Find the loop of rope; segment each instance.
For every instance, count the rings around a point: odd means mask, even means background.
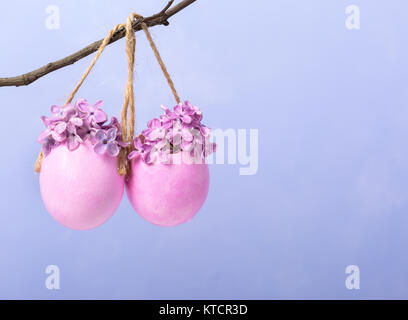
[[[121,149],[118,160],[118,171],[120,175],[125,175],[129,172],[129,168],[127,158],[127,154],[132,150],[133,142],[135,119],[134,94],[134,88],[133,84],[134,72],[135,48],[136,40],[132,24],[135,18],[143,19],[143,17],[135,13],[131,13],[128,17],[127,22],[125,27],[126,31],[126,49],[128,64],[128,78],[125,90],[125,97],[121,115],[122,123],[122,140],[131,143],[127,150]],[[127,114],[129,108],[129,123],[127,120]],[[126,130],[128,126],[130,130]]]
[[[129,129],[129,133],[128,137],[123,136],[124,141],[126,138],[130,143],[134,135],[135,114],[134,97],[134,88],[133,83],[134,71],[135,49],[135,45],[136,41],[135,36],[133,29],[132,24],[135,18],[143,19],[143,17],[135,13],[131,13],[127,19],[126,28],[126,49],[128,61],[128,80],[125,91],[125,102],[122,111],[123,115],[125,108],[128,103],[129,111],[129,120],[128,125]],[[126,118],[121,120],[123,121],[122,125],[126,128]]]
[[[71,102],[103,51],[110,41],[113,35],[120,29],[125,28],[126,32],[126,49],[128,64],[128,77],[125,92],[125,96],[121,114],[122,126],[122,140],[130,142],[130,147],[121,149],[118,159],[118,173],[125,176],[129,171],[127,157],[128,152],[131,151],[134,133],[135,117],[134,94],[134,88],[133,84],[135,52],[136,39],[132,25],[135,19],[139,19],[143,30],[159,64],[177,103],[180,104],[180,99],[175,88],[172,80],[153,40],[146,24],[143,20],[142,16],[136,13],[132,13],[128,16],[126,24],[119,24],[114,27],[103,40],[95,56],[75,88],[73,89],[64,106]],[[42,150],[37,159],[35,166],[35,172],[40,172],[43,155]],[[129,108],[129,122],[127,118]]]
[[[151,47],[159,64],[166,79],[170,87],[175,99],[178,105],[180,103],[180,99],[174,86],[174,84],[161,57],[157,48],[154,42],[148,29],[146,24],[142,21],[141,25],[143,29]]]
[[[124,27],[124,24],[117,24],[113,29],[109,31],[108,35],[105,37],[98,50],[95,56],[90,64],[87,69],[82,76],[79,82],[75,88],[73,90],[67,100],[65,104],[66,105],[70,103],[88,75],[105,48],[110,41],[114,33],[115,33],[120,29]]]

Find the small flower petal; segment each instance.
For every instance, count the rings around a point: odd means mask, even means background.
[[[97,142],[99,143],[95,144],[94,149],[95,152],[101,155],[105,154],[105,153],[107,150],[107,144],[105,144],[102,142]]]
[[[182,115],[183,109],[182,111],[182,107],[179,103],[179,105],[176,105],[173,110],[174,110],[174,113],[179,116]]]
[[[183,128],[181,131],[182,137],[184,141],[192,142],[191,141],[193,140],[193,136],[190,131],[186,128]]]
[[[156,118],[153,119],[148,122],[148,127],[152,129],[159,128],[161,125],[160,120]]]
[[[104,103],[103,100],[98,100],[94,105],[93,107],[96,109],[98,109],[102,107]]]
[[[94,118],[95,122],[99,123],[104,122],[107,120],[107,115],[100,109],[96,109],[94,113]]]
[[[67,146],[70,151],[73,151],[77,149],[82,141],[79,137],[75,136],[69,136],[67,140]]]
[[[111,142],[107,144],[107,150],[109,155],[113,157],[116,157],[119,153],[120,149],[118,145],[114,142]]]
[[[130,152],[128,156],[129,161],[130,160],[139,156],[140,156],[140,154],[137,150],[133,150],[135,151]]]
[[[69,122],[78,127],[82,126],[83,124],[83,120],[80,118],[76,117],[72,117],[69,121]]]
[[[76,108],[77,106],[78,110],[84,113],[90,113],[92,109],[88,102],[84,99],[78,99],[76,103]]]
[[[114,128],[107,129],[109,130],[106,132],[106,136],[108,141],[114,141],[116,139],[117,135],[117,128],[114,127]]]
[[[104,130],[98,130],[95,135],[95,139],[98,141],[101,141],[107,139],[107,136]]]
[[[37,140],[39,143],[43,143],[50,135],[51,134],[49,130],[47,129],[43,131],[42,131],[38,137]]]
[[[55,114],[59,113],[61,109],[61,107],[57,105],[53,105],[52,107],[51,105],[51,112]]]
[[[60,122],[55,126],[54,130],[57,134],[61,134],[66,130],[67,126],[68,125],[64,122]]]
[[[181,120],[185,123],[190,124],[192,122],[192,118],[188,115],[184,115]]]

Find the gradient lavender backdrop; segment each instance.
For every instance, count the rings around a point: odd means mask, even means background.
[[[56,223],[45,210],[39,193],[38,176],[33,173],[33,165],[39,149],[36,138],[43,126],[38,116],[47,113],[52,104],[63,103],[90,61],[91,57],[49,75],[26,87],[0,89],[2,112],[0,222],[0,298],[158,299],[255,298],[264,299],[287,298],[408,298],[408,261],[406,245],[408,238],[408,89],[407,3],[403,1],[324,0],[226,1],[199,1],[169,21],[170,27],[154,27],[152,32],[182,97],[200,106],[205,111],[205,123],[214,128],[258,128],[260,140],[259,170],[255,176],[239,176],[239,165],[211,165],[211,185],[207,202],[192,222],[175,228],[160,228],[145,222],[132,209],[126,197],[112,219],[103,226],[89,232],[71,231]],[[1,28],[0,77],[17,75],[67,55],[104,36],[111,27],[125,20],[129,12],[134,11],[147,15],[159,11],[166,1],[39,1],[0,1]],[[172,96],[143,34],[137,33],[135,90],[138,129],[160,112],[160,104],[173,105]],[[103,98],[109,115],[119,115],[127,74],[124,40],[107,48],[78,94],[91,101]],[[345,29],[345,7],[351,4],[359,5],[361,12],[361,29],[352,31]],[[361,290],[347,290],[345,286],[345,267],[357,263],[361,272]],[[61,268],[61,290],[47,290],[45,268],[52,263]],[[47,30],[45,7],[51,4],[60,6],[61,24],[60,30]]]

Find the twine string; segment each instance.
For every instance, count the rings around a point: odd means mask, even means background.
[[[117,31],[125,26],[124,24],[118,24],[111,30],[109,32],[102,42],[97,52],[92,61],[85,72],[83,74],[80,80],[77,85],[73,90],[67,100],[65,104],[66,105],[72,102],[73,99],[75,95],[92,69],[98,59],[102,53],[103,51],[110,41],[112,37]]]
[[[128,17],[125,29],[126,29],[126,50],[128,62],[128,80],[125,89],[125,97],[121,115],[122,121],[122,141],[128,141],[130,145],[127,149],[121,149],[118,159],[118,172],[122,175],[128,175],[130,172],[130,167],[127,158],[128,153],[133,150],[133,143],[135,120],[134,91],[134,86],[133,82],[134,74],[135,45],[136,41],[132,25],[135,19],[139,19],[143,30],[166,79],[169,85],[177,104],[181,103],[173,82],[161,57],[156,45],[153,40],[146,24],[143,20],[143,16],[136,13],[131,13]],[[129,111],[129,120],[128,118],[128,113]]]
[[[146,24],[142,21],[141,25],[147,38],[150,45],[158,62],[167,81],[170,87],[174,97],[178,105],[180,103],[180,99],[178,95],[173,82],[162,59],[156,45],[155,44],[153,40]]]
[[[118,171],[120,175],[127,175],[130,170],[127,159],[127,155],[133,149],[133,141],[135,121],[134,91],[134,86],[133,82],[134,74],[134,70],[135,50],[136,40],[132,24],[135,19],[143,19],[143,17],[135,13],[131,13],[128,17],[125,28],[126,30],[126,49],[128,64],[128,77],[125,89],[125,96],[121,114],[122,124],[122,141],[128,141],[130,145],[127,149],[121,149],[118,159]],[[127,119],[128,113],[129,109],[129,120]]]

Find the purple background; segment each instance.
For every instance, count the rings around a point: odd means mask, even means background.
[[[62,104],[93,57],[88,57],[73,65],[46,76],[27,87],[0,88],[2,111],[0,222],[0,298],[78,299],[99,298],[109,299],[288,298],[408,298],[407,250],[408,204],[408,89],[407,3],[403,1],[282,0],[270,1],[198,1],[170,20],[170,27],[157,26],[151,30],[181,96],[204,109],[206,124],[213,128],[259,128],[259,172],[252,176],[239,176],[239,165],[212,165],[210,193],[204,207],[190,223],[174,228],[160,228],[146,222],[134,212],[125,196],[117,212],[109,222],[94,230],[85,232],[69,230],[55,222],[44,208],[39,191],[38,177],[32,171],[39,148],[35,138],[43,128],[39,116],[47,113],[51,104]],[[124,21],[131,10],[147,15],[160,11],[166,1],[25,1],[0,1],[1,28],[0,76],[12,76],[26,72],[67,55],[104,36],[113,25]],[[127,74],[125,42],[121,40],[107,48],[77,96],[93,101],[103,99],[109,115],[119,115]],[[174,105],[171,94],[143,34],[137,33],[135,90],[138,128],[160,113],[160,104]],[[359,5],[361,12],[361,30],[351,30],[345,28],[345,7],[351,4]],[[359,265],[361,274],[361,290],[347,290],[345,286],[345,267],[351,264]],[[61,271],[61,290],[45,289],[45,267],[51,264],[58,265]],[[45,7],[54,3],[60,7],[60,30],[47,30]]]

